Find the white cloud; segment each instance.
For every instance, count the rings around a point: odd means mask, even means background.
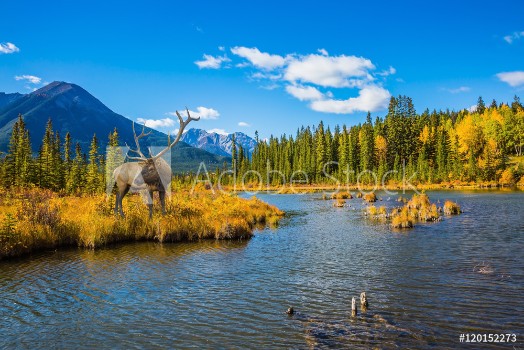
[[[340,114],[347,114],[357,112],[365,112],[369,111],[371,112],[386,108],[391,95],[388,90],[376,85],[371,85],[363,88],[359,91],[359,96],[350,98],[345,100],[340,100],[330,99],[313,101],[310,105],[311,109],[321,112]]]
[[[223,129],[216,128],[212,129],[206,131],[209,133],[216,133],[222,135],[228,135],[228,133]]]
[[[453,94],[455,94],[464,92],[468,92],[472,89],[469,87],[465,86],[461,86],[457,88],[450,88],[444,89],[444,90],[449,92]]]
[[[170,118],[156,119],[151,119],[137,118],[137,122],[146,126],[152,128],[156,129],[159,128],[171,127],[175,125],[175,121],[174,120]]]
[[[394,67],[390,66],[388,69],[381,72],[378,72],[377,75],[383,76],[387,76],[391,75],[396,74],[396,69]]]
[[[202,119],[217,119],[220,115],[220,113],[216,110],[212,108],[208,108],[200,106],[198,107],[197,108],[197,112],[192,112],[192,111],[189,113],[195,114],[201,118]]]
[[[265,72],[254,72],[250,77],[255,80],[269,79],[274,81],[279,80],[282,78],[282,74],[276,73],[278,74],[269,74]]]
[[[310,108],[316,111],[330,113],[344,113],[348,114],[361,111],[375,111],[386,108],[390,95],[389,91],[384,88],[383,84],[390,75],[396,74],[396,70],[393,66],[381,71],[376,71],[376,66],[368,58],[349,55],[330,56],[326,49],[320,48],[317,53],[302,55],[293,53],[284,55],[277,55],[262,51],[255,47],[236,46],[230,49],[232,54],[243,59],[239,62],[233,62],[231,66],[239,68],[251,68],[247,75],[249,80],[259,82],[260,88],[271,90],[284,87],[287,93],[301,101],[307,101]],[[353,90],[352,97],[344,100],[335,98],[338,93],[339,89],[343,91]],[[220,64],[212,62],[210,66],[220,68]],[[325,91],[324,88],[331,88],[335,91]],[[213,56],[205,55],[206,60]]]
[[[286,91],[293,96],[301,101],[318,100],[323,99],[324,95],[316,88],[312,86],[291,85],[286,86]]]
[[[259,87],[265,90],[274,90],[280,87],[278,84],[270,84],[261,86]]]
[[[212,120],[217,119],[220,115],[220,113],[216,110],[212,108],[207,108],[202,106],[198,106],[196,111],[189,110],[190,115],[193,117],[199,117],[204,120]],[[175,116],[176,118],[176,112],[168,112],[167,114],[171,116]],[[185,119],[185,117],[182,112],[181,114]]]
[[[223,62],[228,62],[231,60],[226,56],[214,56],[206,54],[204,54],[203,57],[204,59],[200,61],[195,61],[194,63],[201,69],[217,69],[221,68]]]
[[[512,72],[502,72],[495,75],[501,80],[501,81],[506,83],[513,87],[518,87],[516,86],[524,85],[524,71],[514,71]]]
[[[25,81],[29,83],[36,84],[40,84],[42,79],[39,77],[31,75],[23,75],[19,76],[14,76],[15,80],[19,81],[21,80]]]
[[[284,57],[263,52],[261,52],[258,48],[254,48],[240,47],[239,46],[231,48],[231,52],[236,55],[247,59],[250,63],[256,67],[268,70],[284,66],[286,60]]]
[[[473,105],[468,108],[466,109],[471,113],[477,112],[476,111],[477,109],[477,105]]]
[[[509,35],[503,37],[503,38],[508,44],[512,44],[514,41],[524,37],[524,31],[520,31],[522,32],[515,32]]]
[[[350,56],[340,55],[342,56],[324,56],[315,54],[311,54],[306,56],[302,56],[290,62],[286,69],[285,75],[285,79],[291,82],[297,82],[310,83],[326,87],[353,87],[361,85],[365,82],[373,79],[369,72],[375,68],[371,61],[362,57]]]
[[[243,127],[250,127],[251,125],[245,122],[242,121],[238,123],[238,126]]]
[[[20,51],[18,47],[17,47],[12,43],[8,42],[6,43],[0,43],[0,54],[10,54],[15,53]]]

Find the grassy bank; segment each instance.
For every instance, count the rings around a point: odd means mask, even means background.
[[[174,193],[166,202],[167,215],[161,216],[156,198],[154,219],[149,219],[147,207],[138,195],[126,196],[124,203],[125,218],[116,217],[113,212],[114,198],[103,195],[98,196],[80,197],[60,196],[52,192],[38,189],[8,190],[0,190],[0,258],[17,256],[36,251],[64,246],[76,246],[88,248],[95,248],[118,242],[133,241],[151,241],[166,242],[193,241],[203,239],[246,239],[251,237],[257,225],[275,224],[283,214],[279,209],[255,198],[245,199],[223,193],[214,193],[201,189],[191,192],[186,190]]]

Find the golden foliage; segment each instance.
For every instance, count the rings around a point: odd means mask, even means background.
[[[74,245],[87,248],[95,248],[116,242],[149,240],[163,242],[190,241],[205,239],[245,239],[251,237],[254,229],[259,225],[276,224],[283,213],[277,208],[261,201],[256,198],[244,199],[228,194],[214,194],[210,191],[197,191],[192,194],[188,191],[181,191],[173,194],[166,202],[167,215],[163,216],[156,209],[153,219],[149,219],[147,208],[139,196],[129,196],[124,199],[125,218],[116,217],[113,212],[114,199],[103,196],[77,197],[59,197],[55,194],[38,190],[25,191],[19,194],[0,190],[2,197],[12,199],[0,202],[0,211],[7,214],[2,219],[6,228],[0,228],[0,257],[15,256],[42,249]]]
[[[351,199],[353,198],[351,194],[351,193],[343,191],[344,192],[336,192],[331,195],[331,199]]]
[[[377,151],[377,155],[378,159],[384,159],[386,158],[387,150],[387,142],[386,138],[380,135],[376,136],[375,145]]]
[[[502,173],[499,182],[504,185],[511,185],[515,183],[515,181],[513,171],[511,168],[506,168]]]
[[[374,192],[372,192],[364,195],[363,198],[364,200],[370,203],[375,202],[376,202],[377,198]]]
[[[461,209],[459,205],[449,200],[446,200],[443,207],[443,210],[446,215],[457,215],[461,213]]]

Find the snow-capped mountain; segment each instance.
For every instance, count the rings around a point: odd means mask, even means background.
[[[250,156],[255,149],[256,141],[252,138],[241,132],[237,132],[230,134],[221,134],[214,132],[209,132],[205,130],[192,128],[187,131],[182,137],[182,141],[190,145],[207,151],[216,155],[231,156],[232,150],[232,141],[233,135],[235,135],[236,145],[242,147]]]

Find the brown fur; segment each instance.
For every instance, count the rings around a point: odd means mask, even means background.
[[[163,214],[165,214],[165,194],[170,185],[172,173],[170,166],[165,160],[159,158],[154,160],[150,159],[138,162],[131,162],[125,163],[116,168],[113,173],[117,188],[115,208],[115,213],[124,216],[122,202],[125,195],[131,190],[135,191],[148,190],[148,204],[150,215],[152,217],[153,197],[153,192],[157,191],[159,194]]]

